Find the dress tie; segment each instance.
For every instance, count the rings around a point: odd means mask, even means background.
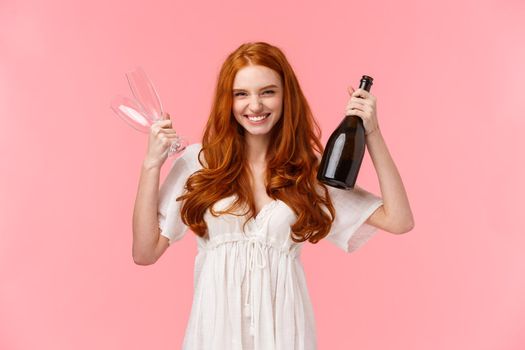
[[[251,271],[253,271],[255,267],[262,269],[266,267],[265,245],[261,242],[257,240],[248,240],[247,247],[247,258],[248,256],[247,268],[248,280],[247,291],[244,310],[246,316],[250,316],[250,333],[253,337],[255,333],[255,320],[254,309],[255,297],[252,291],[252,276]],[[260,310],[260,300],[258,300],[259,308]]]

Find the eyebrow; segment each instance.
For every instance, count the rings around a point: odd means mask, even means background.
[[[270,85],[260,88],[262,89],[259,90],[261,90],[272,87],[274,88],[278,88],[278,86],[274,84]],[[233,91],[247,91],[244,89],[233,89]]]

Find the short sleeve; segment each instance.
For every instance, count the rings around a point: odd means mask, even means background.
[[[335,218],[330,231],[325,238],[347,253],[355,251],[373,236],[379,230],[374,226],[370,225],[365,222],[372,213],[383,204],[382,198],[375,195],[356,185],[353,190],[345,190],[327,186],[336,213]]]
[[[182,201],[176,201],[177,197],[181,196],[184,192],[186,182],[190,175],[196,171],[196,158],[200,149],[200,144],[193,144],[186,147],[183,154],[174,160],[168,173],[164,181],[160,187],[158,202],[158,221],[161,235],[167,237],[170,245],[174,242],[182,239],[188,228],[183,222],[181,218],[181,213]]]

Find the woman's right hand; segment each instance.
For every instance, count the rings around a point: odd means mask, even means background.
[[[168,113],[163,113],[163,119],[155,122],[151,125],[150,129],[146,159],[144,161],[144,165],[150,167],[156,167],[160,168],[167,159],[169,149],[174,141],[179,137],[174,129],[172,129],[172,122]]]

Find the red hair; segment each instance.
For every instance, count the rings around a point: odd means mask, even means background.
[[[321,131],[302,92],[293,69],[280,49],[265,42],[257,42],[243,44],[228,56],[223,64],[219,74],[211,111],[204,131],[199,161],[203,167],[188,178],[186,185],[187,192],[176,199],[184,201],[181,210],[181,216],[184,223],[201,238],[207,234],[207,226],[203,218],[206,210],[219,200],[235,195],[236,199],[229,208],[218,213],[237,215],[234,211],[247,203],[249,210],[249,216],[244,225],[255,216],[256,209],[250,183],[250,174],[246,157],[246,147],[244,141],[244,129],[238,123],[232,113],[233,93],[233,82],[237,72],[242,68],[249,65],[261,65],[272,69],[278,73],[281,79],[283,88],[283,103],[282,116],[273,127],[270,135],[271,139],[267,153],[266,190],[268,196],[285,202],[297,215],[297,220],[291,227],[293,241],[316,243],[327,235],[335,216],[335,210],[329,196],[326,186],[316,179],[320,156],[325,149],[320,141]],[[332,216],[322,209],[321,205],[325,205]],[[203,153],[206,165],[201,160],[201,153]],[[324,190],[324,196],[319,193],[319,188]],[[211,215],[218,216],[212,208]]]

